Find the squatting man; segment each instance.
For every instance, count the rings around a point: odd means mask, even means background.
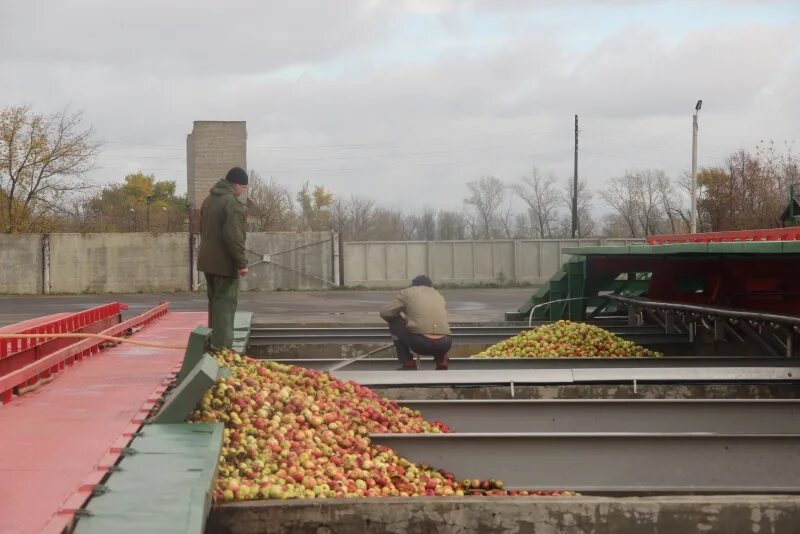
[[[448,366],[448,353],[452,344],[451,330],[448,323],[445,298],[433,287],[431,279],[425,275],[419,275],[411,281],[411,286],[399,292],[391,303],[381,308],[380,315],[389,325],[397,357],[401,365],[400,370],[417,370],[417,365],[413,353],[434,357],[437,370],[446,370]]]

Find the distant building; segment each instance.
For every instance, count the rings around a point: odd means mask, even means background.
[[[246,155],[246,121],[194,121],[192,132],[187,137],[187,184],[188,202],[192,213],[199,209],[212,186],[219,180],[224,177],[229,169],[237,166],[247,170]]]

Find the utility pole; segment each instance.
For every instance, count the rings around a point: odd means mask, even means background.
[[[702,106],[702,100],[698,100],[695,109],[693,116],[693,130],[692,153],[691,186],[691,202],[690,225],[690,233],[694,234],[697,233],[697,185],[696,181],[697,167],[697,149],[698,127],[698,114]]]
[[[575,118],[575,129],[574,133],[575,137],[574,146],[574,176],[572,202],[572,222],[571,235],[574,240],[577,236],[578,230],[578,151],[578,116],[576,113]]]

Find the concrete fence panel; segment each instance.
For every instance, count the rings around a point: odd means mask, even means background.
[[[409,280],[418,275],[419,274],[428,273],[428,243],[409,242],[407,245],[407,256],[406,271],[403,279]]]
[[[204,277],[195,269],[200,237],[181,233],[160,234],[129,233],[125,234],[100,234],[0,235],[0,293],[34,294],[41,293],[80,293],[177,291],[204,288]],[[342,244],[342,278],[346,286],[387,287],[405,287],[415,275],[427,273],[439,284],[461,284],[522,282],[537,284],[545,283],[569,257],[562,251],[569,247],[584,246],[641,244],[644,240],[599,238],[575,240],[417,241],[401,242],[350,242]],[[329,232],[284,233],[249,233],[247,239],[248,261],[251,266],[250,273],[243,281],[241,290],[322,289],[337,285],[339,276],[338,237]]]
[[[20,235],[0,234],[0,293],[29,294],[37,294],[42,292],[43,286],[43,236],[36,234],[24,234]]]
[[[562,251],[571,247],[613,245],[644,244],[642,239],[620,239],[590,238],[589,239],[539,240],[529,239],[481,241],[379,242],[348,242],[343,244],[344,286],[386,287],[405,287],[416,274],[426,273],[439,284],[461,284],[522,282],[541,285],[551,278],[570,256]]]
[[[334,238],[330,232],[304,232],[300,233],[286,232],[248,232],[246,246],[247,261],[250,267],[248,275],[241,281],[240,291],[257,290],[262,291],[284,289],[326,289],[336,284],[333,257]],[[196,272],[196,263],[192,266],[198,289],[205,289],[205,280],[202,272]],[[198,247],[200,238],[196,236]]]
[[[360,243],[343,243],[342,248],[342,258],[343,270],[345,277],[345,283],[351,282],[350,285],[356,285],[360,282],[365,282],[367,279],[367,271],[366,246]]]
[[[447,242],[433,242],[429,249],[430,257],[428,261],[432,268],[430,276],[435,279],[440,280],[453,280],[454,276],[454,248],[453,243]]]
[[[50,261],[50,293],[102,293],[179,291],[189,289],[190,244],[188,235],[184,233],[153,234],[145,233],[109,233],[105,234],[53,234],[49,235]]]

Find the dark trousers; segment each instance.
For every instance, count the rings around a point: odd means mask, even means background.
[[[402,363],[414,360],[412,352],[426,356],[433,356],[437,364],[443,361],[452,344],[452,340],[451,336],[447,336],[437,339],[432,339],[420,334],[413,333],[408,331],[405,321],[401,319],[389,322],[389,329],[393,339],[398,360]]]
[[[215,348],[231,348],[233,343],[234,317],[238,303],[239,289],[239,278],[205,274],[207,284],[208,306],[208,325],[212,330],[210,342]]]

